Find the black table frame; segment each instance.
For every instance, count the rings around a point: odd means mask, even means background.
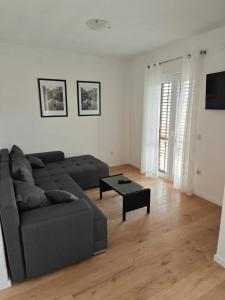
[[[148,206],[147,207],[147,212],[149,215],[150,211],[150,204],[151,190],[148,188],[144,188],[137,191],[125,194],[122,194],[117,190],[110,185],[103,181],[104,178],[107,178],[122,175],[124,174],[117,174],[111,176],[105,177],[100,179],[100,199],[102,199],[102,193],[108,191],[113,190],[115,191],[123,197],[123,221],[126,221],[126,213],[140,208]]]

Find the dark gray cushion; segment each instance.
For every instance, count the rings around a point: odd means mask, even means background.
[[[45,194],[53,203],[64,203],[73,201],[80,200],[79,198],[72,194],[66,191],[62,190],[49,190],[51,191],[46,191]]]
[[[18,159],[19,160],[12,160],[12,174],[14,179],[26,182],[30,182],[30,183],[34,184],[34,181],[31,173],[26,164],[22,160]]]
[[[76,189],[77,185],[72,179],[69,175],[54,175],[56,176],[40,177],[35,179],[35,185],[39,187],[45,191],[53,190],[57,189],[58,190],[64,190],[76,195]]]
[[[44,168],[33,168],[32,171],[32,175],[34,179],[35,182],[36,180],[36,179],[40,178],[49,177],[50,175],[46,169],[46,167]]]
[[[51,202],[45,194],[45,192],[41,189],[32,184],[25,182],[18,181],[14,181],[16,200],[18,207],[20,211],[32,210],[33,209],[42,207],[47,206],[51,204]]]
[[[33,156],[28,156],[28,159],[30,163],[33,168],[44,168],[45,166],[45,165],[41,159],[37,157]]]
[[[30,172],[31,174],[32,172],[32,168],[30,163],[28,159],[24,156],[22,156],[16,152],[13,152],[11,156],[11,162],[14,161],[19,161],[24,163],[27,167]]]
[[[25,155],[22,149],[16,145],[13,145],[13,146],[10,152],[10,157],[15,153],[23,157],[25,157]]]

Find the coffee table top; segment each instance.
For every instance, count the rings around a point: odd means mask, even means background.
[[[123,174],[117,174],[119,175],[115,175],[107,177],[101,178],[101,182],[102,181],[105,183],[118,193],[124,196],[125,195],[132,193],[134,193],[141,190],[145,190],[148,189],[135,182],[131,180],[131,182],[132,183],[120,184],[117,182],[120,180],[130,180],[127,176],[126,178]]]

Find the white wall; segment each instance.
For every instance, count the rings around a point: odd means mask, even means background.
[[[92,154],[107,162],[111,165],[123,164],[129,162],[129,114],[127,93],[128,63],[124,60],[77,54],[73,52],[59,51],[6,44],[0,44],[0,148],[4,147],[9,148],[15,143],[22,147],[26,153],[41,151],[63,150],[67,156],[83,154]],[[41,118],[40,115],[37,77],[67,79],[67,92],[69,117],[61,118]],[[90,117],[77,117],[77,101],[76,80],[92,80],[101,82],[102,96],[102,116]]]
[[[196,135],[201,133],[202,139],[197,141],[196,162],[196,168],[202,171],[201,175],[196,175],[194,179],[194,185],[195,193],[211,201],[221,204],[223,197],[223,190],[225,179],[225,111],[204,110],[205,100],[205,82],[206,74],[221,71],[225,71],[225,27],[220,28],[185,40],[177,42],[155,50],[147,54],[136,57],[131,60],[130,71],[130,78],[131,82],[130,87],[131,111],[130,123],[131,125],[130,146],[131,150],[130,155],[130,160],[133,165],[140,166],[141,150],[142,114],[143,89],[144,83],[144,69],[147,64],[180,56],[189,53],[203,49],[207,49],[208,53],[204,59],[204,64],[203,75],[201,79],[200,98],[200,112],[198,118],[198,131]]]

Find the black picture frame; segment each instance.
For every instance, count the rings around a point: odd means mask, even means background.
[[[78,80],[77,83],[77,98],[78,112],[78,116],[101,116],[101,82],[97,81],[86,81]],[[97,87],[97,95],[94,95],[94,97],[96,96],[97,109],[93,109],[93,110],[89,108],[87,109],[82,109],[82,105],[81,101],[82,101],[81,97],[80,88],[83,86],[81,85],[86,86],[90,85],[90,89],[92,85],[93,87],[92,89]],[[92,105],[91,103],[90,105]]]
[[[67,93],[67,89],[66,80],[62,79],[39,78],[38,78],[37,80],[38,82],[39,101],[40,109],[40,115],[42,118],[57,117],[68,117],[68,112]],[[63,109],[61,110],[57,109],[53,110],[46,110],[45,107],[46,99],[44,99],[43,91],[42,90],[43,82],[45,82],[46,86],[48,81],[50,86],[54,81],[56,84],[56,89],[57,87],[57,83],[63,83],[60,85],[58,85],[58,87],[62,87],[63,99]],[[57,102],[56,104],[55,102],[55,106],[57,106]],[[58,105],[62,105],[61,103]],[[54,99],[53,99],[53,100],[57,101]]]

